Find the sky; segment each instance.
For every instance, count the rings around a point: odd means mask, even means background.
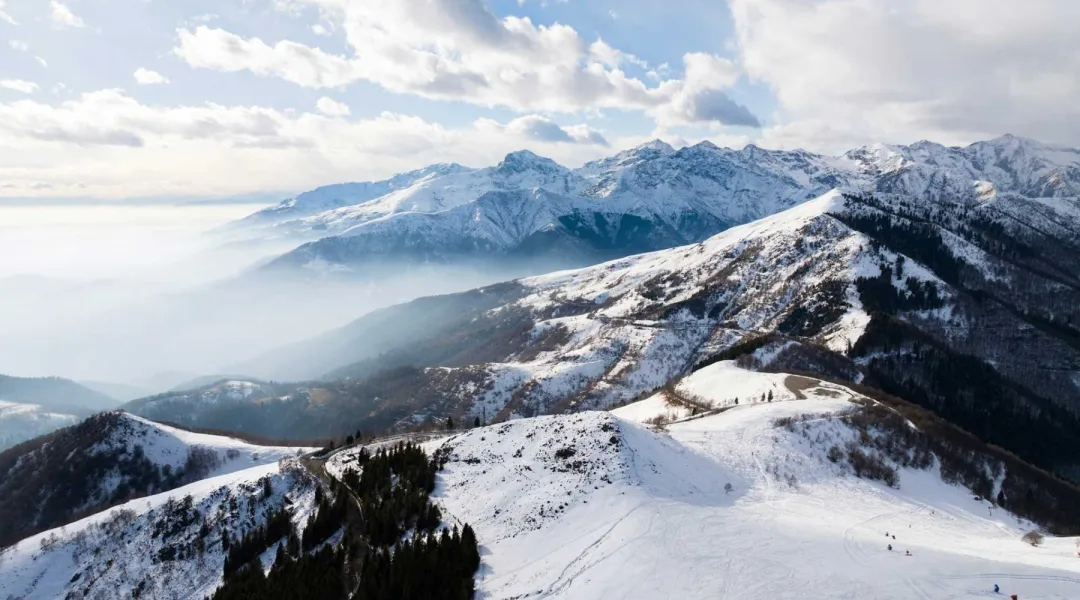
[[[0,0],[0,198],[201,198],[298,191],[333,182],[372,180],[442,161],[484,167],[523,147],[573,167],[659,137],[678,146],[706,140],[728,147],[802,148],[834,155],[869,142],[910,143],[924,138],[955,146],[1008,133],[1080,147],[1080,1],[1063,0],[188,0]]]

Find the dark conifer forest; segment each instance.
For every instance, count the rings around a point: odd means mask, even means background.
[[[473,597],[475,573],[481,565],[476,535],[470,525],[443,527],[438,509],[428,497],[434,489],[436,472],[442,467],[438,457],[430,458],[416,445],[402,444],[370,454],[361,449],[356,464],[358,470],[348,469],[340,481],[332,480],[327,492],[321,487],[316,490],[316,510],[302,531],[295,531],[285,509],[272,515],[266,525],[237,540],[228,540],[224,585],[213,595],[212,600],[258,599],[262,600],[343,599],[379,600],[404,599],[463,600]],[[266,574],[258,558],[277,544],[273,567]]]

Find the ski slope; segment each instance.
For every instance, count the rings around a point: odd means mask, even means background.
[[[841,439],[852,434],[840,418],[858,395],[844,387],[782,375],[750,373],[721,362],[682,381],[681,386],[708,393],[716,403],[736,395],[747,398],[774,390],[775,402],[741,403],[715,415],[676,422],[658,434],[634,422],[650,419],[647,408],[631,405],[609,413],[595,412],[524,420],[483,428],[427,445],[430,450],[445,446],[452,452],[435,494],[448,520],[472,523],[480,538],[483,563],[478,578],[478,598],[523,598],[834,598],[891,599],[990,598],[996,582],[1005,597],[1074,599],[1080,597],[1080,563],[1074,539],[1051,539],[1036,549],[1019,540],[1032,526],[973,498],[967,489],[943,483],[936,471],[901,470],[898,489],[856,478],[828,460],[815,435]],[[775,420],[808,416],[809,439],[777,426]],[[669,409],[650,398],[642,402],[658,411]]]

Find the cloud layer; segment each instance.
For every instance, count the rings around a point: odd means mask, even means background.
[[[388,112],[370,118],[348,119],[346,106],[326,97],[319,99],[316,112],[281,111],[257,106],[227,106],[215,104],[175,107],[142,103],[120,90],[100,90],[54,105],[27,99],[0,104],[5,144],[21,149],[4,162],[5,195],[100,196],[104,197],[226,195],[261,189],[301,190],[334,181],[373,179],[426,164],[453,161],[481,166],[496,162],[507,153],[527,145],[564,163],[579,163],[606,153],[604,135],[584,125],[561,126],[540,115],[526,115],[503,124],[486,118],[456,130],[414,117]],[[55,160],[57,143],[64,146],[64,161]]]
[[[1080,146],[1080,3],[1070,0],[887,0],[729,0],[740,48],[742,66],[750,76],[770,85],[783,109],[778,126],[764,134],[775,145],[817,141],[817,146],[843,146],[875,139],[904,143],[924,138],[957,143],[1011,133]]]
[[[270,42],[207,26],[179,29],[175,54],[194,67],[227,72],[247,71],[280,78],[308,88],[337,88],[359,81],[372,82],[390,91],[435,100],[460,101],[487,107],[505,107],[524,112],[577,113],[587,110],[620,109],[646,112],[664,126],[708,122],[758,127],[760,121],[746,108],[731,100],[724,91],[738,79],[738,70],[731,61],[707,54],[688,54],[684,57],[687,79],[667,79],[653,86],[625,72],[624,66],[648,67],[646,62],[609,45],[599,38],[588,44],[574,28],[561,24],[537,25],[527,18],[494,16],[480,0],[428,0],[420,11],[411,0],[308,0],[337,19],[353,54],[339,55],[289,40]]]
[[[0,118],[4,154],[1,195],[206,195],[308,187],[334,181],[382,177],[437,161],[487,165],[524,146],[567,164],[581,163],[660,136],[676,145],[707,138],[721,145],[802,148],[831,154],[870,142],[907,143],[925,139],[958,145],[1007,132],[1080,147],[1080,2],[1063,0],[728,0],[709,9],[730,11],[730,31],[718,31],[715,44],[685,41],[680,32],[645,28],[641,37],[616,37],[611,27],[642,27],[635,3],[620,4],[618,19],[602,10],[603,37],[585,17],[576,28],[546,15],[572,15],[577,3],[553,5],[500,3],[501,9],[534,17],[495,15],[484,0],[234,0],[176,22],[173,13],[152,39],[152,54],[132,52],[128,65],[114,65],[121,78],[80,71],[78,78],[63,73],[72,63],[63,53],[78,53],[94,37],[118,57],[109,21],[79,4],[62,0],[15,6],[0,0],[0,24],[8,42],[1,47]],[[672,11],[706,10],[700,6],[674,5]],[[149,11],[161,3],[139,3]]]

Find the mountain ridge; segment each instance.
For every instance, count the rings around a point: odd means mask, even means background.
[[[769,217],[724,231],[700,243],[623,258],[590,267],[538,276],[459,294],[429,298],[375,312],[339,330],[265,358],[265,369],[288,364],[291,376],[342,386],[339,394],[318,410],[354,415],[356,425],[378,413],[378,428],[395,418],[399,428],[452,414],[455,419],[502,419],[602,408],[637,398],[721,356],[751,360],[870,384],[932,409],[984,439],[1005,447],[1041,466],[1076,479],[1080,474],[1065,448],[1080,448],[1080,404],[1080,335],[1072,323],[1080,323],[1080,268],[1073,253],[1080,237],[1080,201],[1070,198],[1036,200],[1004,193],[979,201],[945,198],[933,201],[896,195],[831,193]],[[254,361],[236,370],[274,379]],[[399,393],[385,388],[391,380]]]
[[[513,262],[524,254],[543,255],[547,245],[577,244],[584,261],[598,262],[612,257],[696,242],[729,227],[772,214],[833,189],[861,192],[897,193],[935,199],[950,197],[975,200],[1001,193],[1051,197],[1080,196],[1080,151],[1008,135],[963,147],[948,147],[925,140],[908,146],[870,145],[831,157],[800,150],[768,150],[750,144],[741,150],[724,149],[706,141],[677,150],[658,139],[572,170],[527,150],[512,152],[495,166],[476,169],[438,164],[381,182],[351,184],[389,190],[386,194],[320,212],[308,211],[301,218],[290,218],[296,197],[238,222],[272,223],[271,231],[248,230],[249,235],[292,235],[302,245],[262,268],[338,277],[377,261],[453,262],[475,257]],[[609,220],[629,217],[660,233],[605,249],[594,241],[606,235],[595,222],[598,214]],[[522,231],[514,217],[524,193],[535,215],[545,215]],[[545,243],[529,245],[528,236],[549,232]],[[575,220],[576,227],[566,227],[565,219]]]

